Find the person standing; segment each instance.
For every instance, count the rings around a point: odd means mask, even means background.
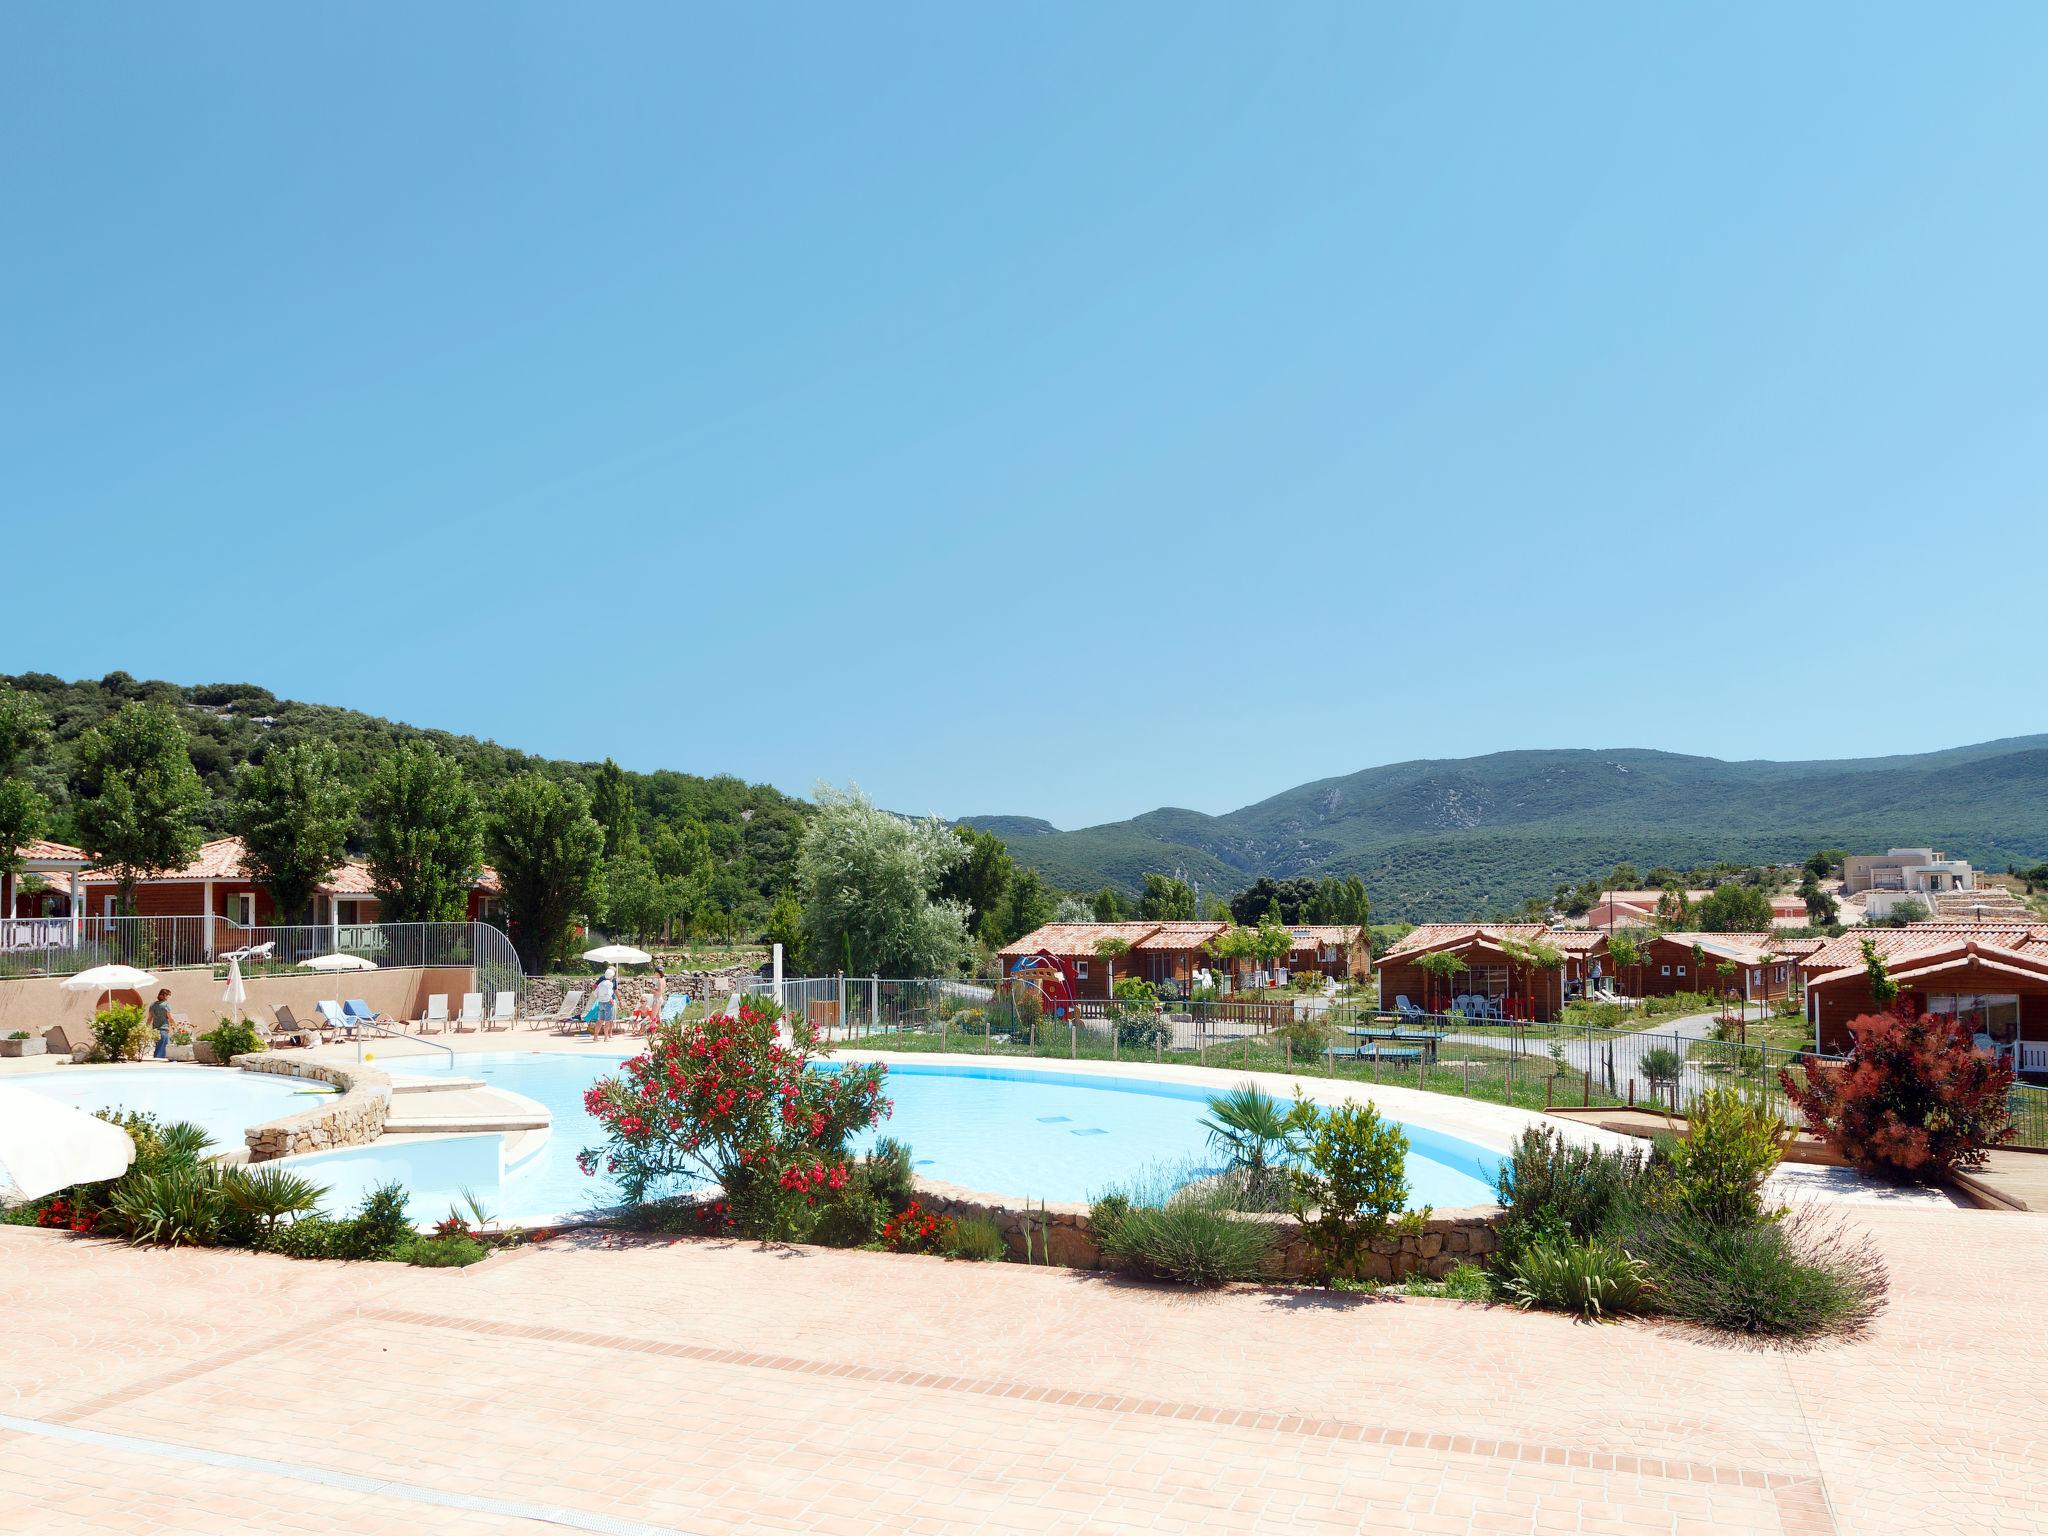
[[[658,963],[653,966],[654,976],[654,994],[651,1014],[648,1021],[648,1033],[661,1024],[667,993],[666,974],[664,968]]]
[[[148,1023],[157,1030],[156,1059],[168,1060],[172,1029],[172,1018],[168,1003],[170,989],[162,988],[148,1008]]]
[[[609,1037],[614,1030],[617,989],[617,973],[615,967],[607,967],[595,989],[594,998],[597,1011],[593,1034],[600,1038]]]

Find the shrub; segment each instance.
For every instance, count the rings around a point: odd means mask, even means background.
[[[1151,1279],[1204,1288],[1231,1282],[1266,1279],[1272,1266],[1272,1233],[1265,1225],[1243,1219],[1229,1211],[1213,1190],[1197,1186],[1167,1192],[1165,1181],[1154,1181],[1153,1187],[1114,1193],[1098,1199],[1091,1207],[1091,1225],[1098,1248],[1117,1268]]]
[[[265,1043],[254,1025],[248,1021],[222,1018],[215,1029],[199,1037],[211,1050],[217,1062],[224,1065],[237,1055],[266,1050]]]
[[[266,1233],[274,1229],[281,1219],[301,1217],[317,1208],[327,1189],[290,1170],[266,1164],[226,1169],[221,1182],[222,1193],[228,1205],[256,1224]]]
[[[1158,1052],[1171,1043],[1172,1030],[1164,1015],[1152,1007],[1118,1007],[1115,1016],[1116,1039],[1120,1050]]]
[[[1985,1166],[1987,1149],[2015,1136],[2006,1101],[2014,1077],[2009,1063],[1976,1051],[1968,1027],[1957,1018],[1929,1015],[1914,1023],[1890,1013],[1856,1018],[1848,1026],[1855,1043],[1849,1060],[1838,1064],[1804,1058],[1805,1082],[1781,1068],[1780,1084],[1816,1134],[1859,1170],[1907,1180],[1932,1180]]]
[[[1724,1085],[1702,1094],[1690,1105],[1687,1134],[1681,1139],[1659,1140],[1655,1163],[1654,1198],[1661,1204],[1674,1206],[1712,1224],[1748,1226],[1763,1220],[1762,1184],[1779,1163],[1791,1132],[1759,1098]]]
[[[1645,1078],[1656,1088],[1663,1089],[1678,1081],[1686,1063],[1677,1050],[1666,1047],[1655,1047],[1641,1053],[1638,1065]]]
[[[1347,1103],[1333,1108],[1304,1110],[1297,1146],[1299,1163],[1292,1169],[1291,1205],[1306,1238],[1312,1272],[1321,1280],[1358,1278],[1359,1262],[1371,1244],[1386,1233],[1390,1219],[1405,1208],[1409,1193],[1405,1175],[1407,1137],[1398,1123],[1383,1120],[1372,1106]]]
[[[1888,1284],[1882,1262],[1867,1241],[1848,1237],[1838,1218],[1806,1206],[1781,1221],[1730,1225],[1684,1210],[1647,1216],[1628,1244],[1653,1279],[1660,1311],[1718,1330],[1798,1338],[1859,1332],[1883,1306]]]
[[[893,1211],[903,1209],[915,1196],[915,1181],[911,1150],[907,1145],[893,1138],[881,1138],[859,1164],[856,1183]]]
[[[840,1198],[831,1202],[820,1210],[809,1234],[810,1240],[825,1246],[854,1248],[875,1246],[881,1243],[884,1228],[890,1219],[891,1207],[864,1190],[849,1190]]]
[[[1508,1264],[1539,1242],[1580,1243],[1609,1234],[1636,1196],[1644,1179],[1647,1159],[1635,1149],[1610,1151],[1602,1147],[1569,1142],[1554,1128],[1532,1127],[1525,1131],[1497,1176],[1497,1192],[1505,1213],[1499,1224],[1500,1262]]]
[[[903,1253],[943,1253],[953,1241],[955,1224],[950,1217],[927,1209],[920,1201],[913,1199],[908,1206],[884,1224],[881,1235],[882,1243],[889,1251]]]
[[[258,1234],[252,1245],[261,1250],[301,1259],[322,1259],[343,1257],[342,1250],[353,1223],[316,1215],[310,1215]]]
[[[1586,1242],[1547,1240],[1537,1242],[1506,1266],[1503,1288],[1518,1307],[1566,1311],[1593,1321],[1643,1310],[1650,1292],[1644,1263],[1605,1238]]]
[[[1477,1265],[1468,1262],[1458,1264],[1441,1280],[1442,1294],[1455,1299],[1488,1301],[1492,1295],[1492,1284],[1485,1270]]]
[[[408,1197],[401,1184],[394,1181],[373,1188],[365,1196],[354,1218],[342,1226],[331,1256],[346,1259],[377,1259],[385,1257],[416,1235],[408,1217]]]
[[[134,1243],[207,1246],[217,1241],[225,1208],[218,1171],[213,1166],[189,1162],[166,1162],[154,1167],[131,1171],[115,1181],[109,1195],[102,1224]]]
[[[643,1054],[624,1063],[621,1074],[598,1081],[586,1092],[585,1107],[606,1132],[602,1149],[586,1149],[578,1158],[586,1175],[605,1167],[633,1202],[676,1182],[714,1182],[722,1188],[738,1230],[763,1239],[801,1239],[815,1226],[820,1206],[834,1200],[853,1179],[847,1149],[851,1137],[872,1127],[890,1110],[881,1092],[885,1069],[876,1065],[810,1072],[816,1034],[799,1021],[787,1046],[778,1039],[779,1008],[749,999],[735,1018],[715,1017],[656,1028]]]
[[[949,1257],[981,1262],[995,1262],[1003,1260],[1007,1254],[1007,1246],[997,1225],[986,1217],[969,1217],[954,1222],[951,1244],[946,1251]]]
[[[1282,1047],[1290,1061],[1297,1056],[1308,1058],[1312,1063],[1326,1052],[1334,1039],[1334,1030],[1326,1020],[1320,1017],[1290,1017],[1273,1026],[1270,1036],[1274,1043]]]
[[[417,1267],[464,1267],[479,1262],[488,1256],[490,1249],[482,1242],[468,1234],[453,1234],[448,1236],[414,1237],[393,1252],[392,1257]]]
[[[147,1048],[150,1038],[145,1012],[138,1004],[115,1003],[96,1013],[92,1023],[94,1042],[91,1052],[93,1061],[112,1062],[139,1058]]]

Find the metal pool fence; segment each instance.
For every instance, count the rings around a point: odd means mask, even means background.
[[[996,980],[785,978],[783,1004],[833,1042],[871,1044],[881,1048],[1078,1059],[1156,1061],[1345,1078],[1479,1098],[1531,1108],[1632,1106],[1681,1112],[1710,1088],[1734,1084],[1759,1095],[1790,1122],[1801,1118],[1782,1090],[1781,1068],[1800,1080],[1811,1052],[1734,1040],[1696,1039],[1674,1031],[1612,1029],[1564,1024],[1474,1022],[1456,1014],[1392,1017],[1364,998],[1159,1003],[1085,1000],[1059,1018],[1039,1011],[1033,994],[1005,992]],[[2017,1146],[2048,1147],[2048,1090],[2021,1084],[2011,1094]],[[774,984],[763,979],[752,988],[767,994]]]
[[[0,924],[0,975],[70,975],[107,963],[123,963],[151,970],[221,965],[231,953],[241,957],[245,976],[299,974],[302,961],[334,952],[366,959],[380,969],[441,967],[475,969],[477,988],[488,995],[510,990],[523,1000],[524,979],[516,951],[507,936],[490,924],[470,922],[327,924],[244,927],[223,917],[179,916],[58,919]]]

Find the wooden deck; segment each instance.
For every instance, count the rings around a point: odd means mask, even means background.
[[[2048,1212],[2048,1153],[2002,1149],[1990,1152],[1988,1167],[1980,1173],[1958,1176],[1956,1183],[1974,1203],[1988,1208]]]

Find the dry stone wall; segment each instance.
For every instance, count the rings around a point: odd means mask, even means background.
[[[1086,1204],[1056,1203],[1018,1208],[1000,1198],[937,1181],[919,1179],[918,1192],[926,1207],[958,1219],[976,1217],[990,1220],[1001,1234],[1011,1258],[1081,1268],[1106,1267],[1093,1233]],[[1495,1205],[1434,1212],[1414,1229],[1376,1241],[1362,1266],[1364,1278],[1393,1282],[1413,1277],[1441,1278],[1462,1263],[1483,1263],[1498,1248],[1497,1222],[1503,1212]],[[1247,1214],[1243,1219],[1274,1227],[1275,1279],[1295,1282],[1308,1276],[1307,1246],[1299,1225],[1290,1215]]]
[[[248,1161],[255,1163],[307,1152],[367,1144],[381,1136],[390,1109],[391,1079],[384,1072],[368,1066],[321,1063],[279,1053],[253,1053],[236,1056],[231,1065],[243,1070],[291,1076],[329,1083],[342,1090],[338,1095],[322,1098],[306,1111],[248,1129]]]

